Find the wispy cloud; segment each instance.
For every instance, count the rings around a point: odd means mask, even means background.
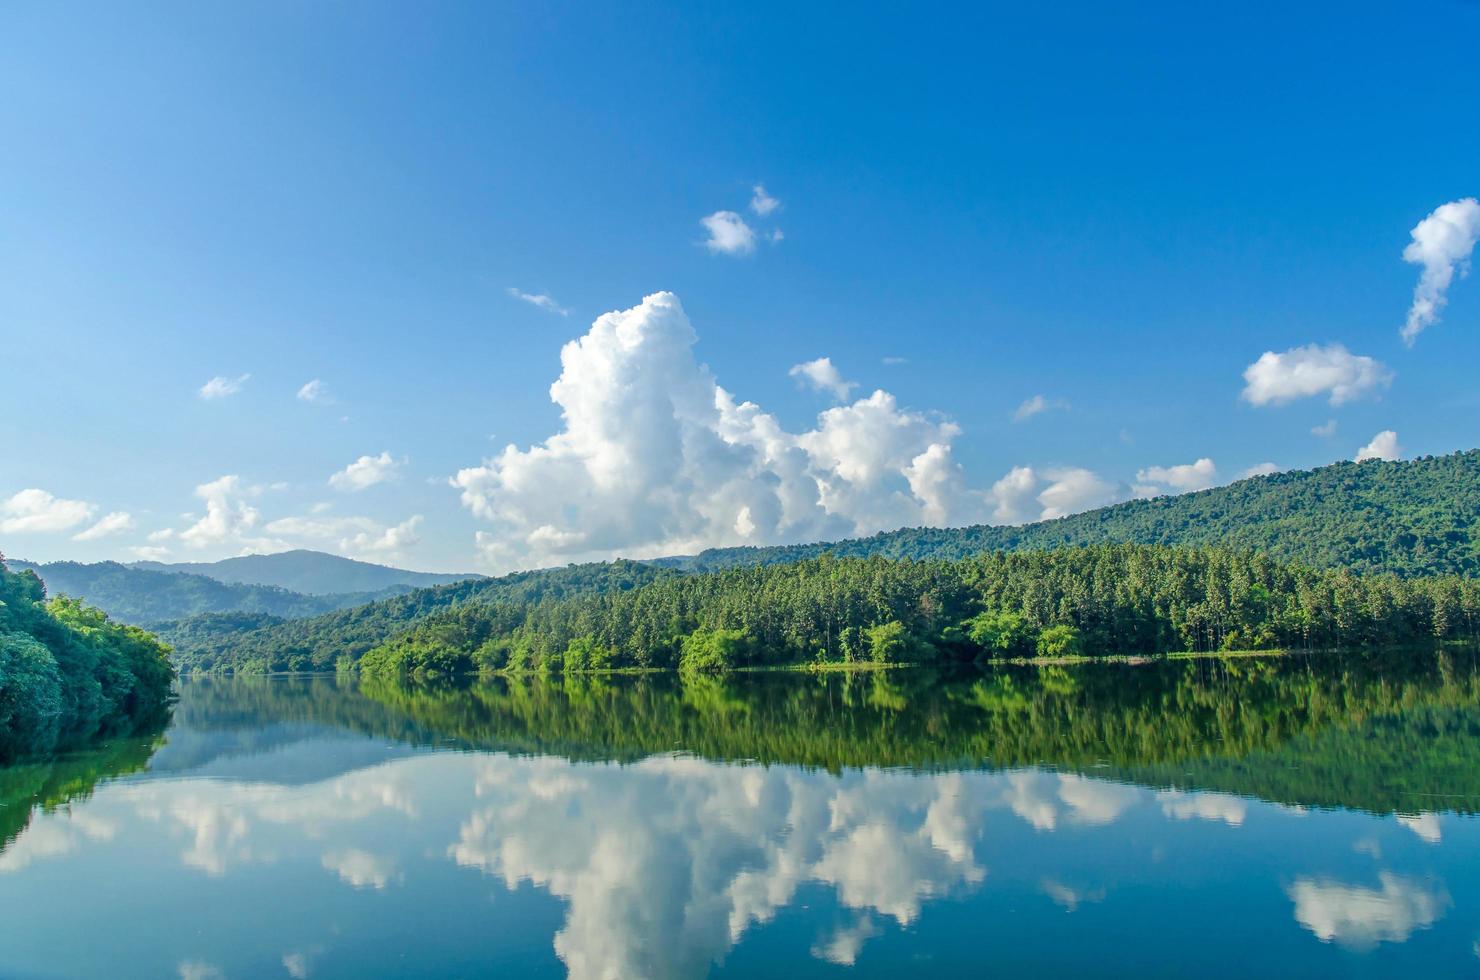
[[[328,405],[334,402],[327,385],[320,379],[316,378],[301,386],[296,395],[298,399],[307,402]]]
[[[206,400],[225,398],[240,392],[251,376],[249,373],[232,378],[224,376],[215,376],[201,386],[198,392],[199,397]]]
[[[126,512],[119,511],[109,513],[89,527],[73,536],[72,540],[81,542],[94,540],[132,530],[135,524],[131,515]]]
[[[1049,399],[1040,393],[1035,395],[1021,403],[1015,411],[1013,417],[1014,422],[1023,422],[1037,415],[1054,410],[1066,410],[1070,407],[1067,401],[1059,399]]]
[[[1311,434],[1323,438],[1328,438],[1334,436],[1338,428],[1338,419],[1332,418],[1323,424],[1315,426],[1310,430]]]
[[[570,310],[562,306],[551,296],[541,293],[526,293],[515,287],[508,287],[507,292],[510,296],[543,310],[561,316],[569,316]]]
[[[1440,206],[1410,231],[1412,240],[1403,253],[1404,261],[1423,266],[1401,337],[1411,347],[1424,328],[1439,321],[1440,313],[1447,303],[1447,294],[1457,272],[1461,278],[1468,274],[1472,254],[1480,237],[1480,201],[1473,197],[1454,201]]]
[[[753,193],[750,203],[750,207],[753,212],[763,217],[770,215],[780,207],[781,202],[767,193],[763,185],[757,184],[753,188]]]

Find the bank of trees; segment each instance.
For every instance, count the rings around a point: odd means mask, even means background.
[[[168,648],[142,629],[113,622],[100,611],[65,596],[48,601],[41,580],[32,572],[11,573],[0,555],[0,760],[30,752],[45,751],[66,738],[86,738],[158,709],[168,701],[174,670],[168,659]]]
[[[1227,550],[1106,545],[1044,552],[986,554],[954,562],[822,557],[784,565],[736,568],[708,574],[660,577],[627,590],[577,593],[531,601],[464,604],[437,614],[368,652],[358,665],[369,673],[497,671],[654,667],[703,672],[758,665],[813,662],[952,662],[996,656],[1092,656],[1214,650],[1375,646],[1476,638],[1480,633],[1480,583],[1462,578],[1398,578],[1284,565],[1261,555]]]
[[[1398,462],[1370,460],[1252,478],[1199,492],[1131,501],[1067,517],[1018,526],[975,526],[960,528],[908,528],[840,542],[714,549],[675,563],[689,570],[710,571],[732,566],[792,562],[829,553],[842,557],[957,559],[984,552],[1037,550],[1108,543],[1227,547],[1260,551],[1281,560],[1325,568],[1345,568],[1362,574],[1389,573],[1412,577],[1439,574],[1480,575],[1480,449]]]

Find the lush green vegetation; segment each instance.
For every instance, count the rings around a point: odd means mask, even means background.
[[[1417,580],[1283,565],[1261,555],[1217,549],[1176,549],[1130,545],[1103,545],[1043,552],[986,554],[955,562],[824,558],[696,575],[669,575],[628,590],[500,597],[446,609],[368,652],[359,664],[366,673],[392,673],[657,667],[704,673],[749,666],[812,662],[960,662],[995,656],[1125,655],[1208,650],[1380,646],[1480,636],[1480,582],[1453,577]]]
[[[274,586],[231,584],[196,574],[171,573],[146,570],[112,562],[91,563],[58,562],[39,565],[23,562],[10,562],[15,570],[34,570],[45,583],[50,594],[71,596],[84,600],[113,617],[135,625],[148,626],[198,615],[231,612],[264,614],[284,618],[310,617],[410,591],[410,586],[392,586],[386,591],[330,595],[304,595]]]
[[[1216,490],[1121,505],[1065,519],[1025,526],[905,530],[844,543],[706,552],[696,558],[581,566],[447,585],[292,623],[266,615],[210,615],[163,624],[159,632],[176,648],[183,669],[251,672],[332,669],[384,644],[402,652],[378,654],[423,670],[461,670],[491,663],[488,654],[473,656],[490,635],[488,622],[508,612],[467,613],[463,625],[450,610],[503,600],[505,604],[574,593],[630,588],[651,578],[797,561],[820,556],[961,559],[989,552],[1041,550],[1125,541],[1163,545],[1218,544],[1315,567],[1406,577],[1442,573],[1474,578],[1480,569],[1472,529],[1480,508],[1480,450],[1404,463],[1344,464],[1247,480]],[[899,628],[887,620],[854,625],[883,632],[848,635],[849,647],[840,653],[841,638],[822,638],[824,659],[848,659],[867,647],[866,659],[916,659],[898,644],[927,639],[936,649],[961,648],[958,636],[899,632],[910,620],[898,616]],[[1065,617],[1062,623],[988,620],[955,624],[976,647],[1000,653],[1036,653],[1044,625],[1084,626]],[[645,662],[641,658],[615,659],[614,647],[591,633],[578,633],[559,652],[560,666],[619,666]],[[1085,649],[1104,652],[1094,638],[1059,630],[1044,637],[1044,655],[1064,656]],[[1209,640],[1196,637],[1137,650],[1225,645],[1236,640],[1257,647],[1273,641],[1226,630]],[[734,643],[704,670],[744,661],[763,647],[747,642]],[[1301,643],[1350,642],[1338,631],[1300,631]],[[675,633],[665,623],[659,632],[678,642],[702,622]],[[670,644],[668,661],[654,653],[653,662],[680,663],[681,647]],[[437,633],[447,637],[445,657],[435,651]],[[554,667],[555,654],[541,651],[537,662]],[[804,644],[803,659],[815,658],[814,644]],[[1421,629],[1391,630],[1392,635],[1413,636]],[[1439,614],[1447,615],[1447,600],[1440,598]],[[639,644],[657,650],[650,635]],[[1121,648],[1139,645],[1140,635]]]
[[[1480,576],[1480,449],[1461,453],[1399,462],[1341,463],[1309,471],[1295,471],[1246,479],[1228,486],[1176,496],[1133,501],[1056,520],[1014,527],[977,526],[955,529],[906,529],[848,541],[775,547],[718,549],[666,564],[691,570],[713,570],[741,565],[791,562],[827,553],[848,557],[959,558],[986,551],[1031,550],[1110,543],[1232,547],[1263,552],[1276,558],[1317,567],[1408,576],[1444,574]]]
[[[999,665],[982,672],[921,668],[876,672],[603,675],[501,675],[470,684],[364,678],[359,689],[405,720],[379,722],[378,735],[447,742],[480,749],[559,754],[574,758],[632,760],[677,750],[711,759],[828,767],[1010,768],[1040,766],[1154,786],[1238,793],[1295,805],[1342,806],[1384,813],[1440,808],[1475,813],[1480,807],[1480,665],[1473,648],[1424,653],[1339,655],[1330,653],[1262,658],[1163,660],[1139,664]]]
[[[72,598],[47,599],[43,583],[32,571],[10,572],[0,555],[0,759],[52,749],[60,743],[118,729],[166,704],[174,675],[166,647],[144,630],[110,621],[105,614]]]
[[[296,671],[332,671],[343,662],[352,662],[388,638],[439,611],[498,600],[515,606],[587,591],[621,592],[658,578],[673,577],[678,573],[635,562],[612,562],[545,571],[518,573],[495,579],[470,580],[416,591],[389,599],[312,618],[286,621],[273,617],[234,614],[203,617],[159,625],[158,634],[175,648],[177,661],[182,671],[229,671],[249,673]]]

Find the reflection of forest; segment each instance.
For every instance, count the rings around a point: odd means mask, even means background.
[[[49,810],[89,797],[97,784],[109,778],[143,770],[154,753],[164,742],[163,733],[169,719],[168,710],[148,714],[137,721],[133,732],[99,741],[90,746],[63,752],[51,757],[0,767],[0,852],[4,851],[29,823],[36,809]]]
[[[663,675],[634,677],[501,678],[467,687],[414,686],[365,681],[364,693],[430,728],[475,746],[593,758],[633,759],[656,752],[682,751],[707,758],[816,766],[1000,767],[1042,766],[1156,785],[1239,793],[1290,804],[1347,807],[1379,812],[1443,809],[1474,812],[1480,804],[1480,665],[1473,650],[1427,654],[1175,660],[1137,665],[1090,664],[1073,667],[1007,667],[953,676],[915,669],[863,674],[746,674],[683,680]]]
[[[89,795],[100,780],[148,768],[152,756],[168,742],[175,772],[228,757],[257,754],[335,732],[383,738],[399,745],[553,754],[581,760],[633,760],[656,753],[683,752],[714,760],[822,767],[1003,768],[1037,766],[1163,787],[1234,793],[1292,805],[1337,806],[1378,812],[1480,811],[1480,653],[1453,649],[1423,654],[1203,659],[1055,667],[1011,666],[952,675],[914,668],[871,673],[753,673],[683,679],[674,675],[513,677],[466,685],[416,685],[328,676],[189,679],[170,719],[155,717],[132,734],[41,761],[0,769],[0,851],[26,826],[35,808],[52,808]]]

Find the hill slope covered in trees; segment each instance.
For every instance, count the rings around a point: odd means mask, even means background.
[[[66,595],[83,600],[117,619],[137,625],[146,626],[211,613],[265,614],[287,619],[314,616],[411,591],[410,586],[394,586],[382,591],[326,595],[307,595],[272,586],[227,583],[202,575],[153,571],[113,562],[90,563],[57,562],[41,565],[13,560],[10,565],[17,570],[30,569],[43,579],[50,595]]]
[[[694,572],[744,565],[790,562],[826,553],[851,557],[878,555],[894,558],[959,558],[986,551],[1020,551],[1108,543],[1220,546],[1259,551],[1280,559],[1318,567],[1409,576],[1439,574],[1480,576],[1480,449],[1404,462],[1365,461],[1250,478],[1210,490],[1128,502],[1059,519],[1018,526],[974,526],[954,529],[914,528],[838,542],[772,547],[715,549],[664,564]]]
[[[622,561],[532,572],[521,572],[493,579],[477,579],[439,586],[311,618],[284,620],[277,617],[235,613],[197,617],[159,625],[158,634],[175,648],[177,661],[183,671],[212,670],[259,672],[334,670],[342,657],[353,661],[384,640],[439,611],[464,605],[501,601],[516,604],[532,603],[544,598],[589,591],[619,592],[659,578],[674,576],[679,573],[640,563]]]
[[[439,612],[363,656],[359,667],[369,673],[565,670],[647,667],[712,670],[806,662],[967,662],[984,656],[1153,654],[1184,651],[1375,646],[1480,638],[1480,582],[1456,577],[1398,578],[1286,565],[1256,553],[1131,545],[1101,545],[1022,553],[996,552],[958,561],[821,558],[696,575],[674,575],[625,591],[545,595],[534,601],[467,604]]]
[[[167,701],[174,674],[166,648],[144,630],[112,622],[101,612],[70,598],[47,599],[41,580],[31,572],[10,572],[0,555],[0,761],[21,754],[48,750],[64,740],[87,738],[162,707]]]

